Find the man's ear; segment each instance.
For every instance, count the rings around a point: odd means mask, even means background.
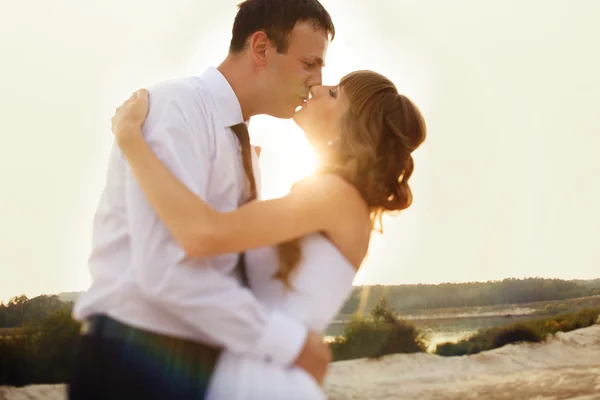
[[[262,31],[258,31],[253,34],[250,39],[250,50],[254,61],[256,65],[261,67],[266,64],[267,54],[271,42],[266,33]]]

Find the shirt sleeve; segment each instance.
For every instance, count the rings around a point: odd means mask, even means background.
[[[292,365],[300,352],[306,339],[307,329],[299,322],[279,312],[266,310],[250,290],[244,287],[234,278],[211,266],[208,259],[203,266],[196,260],[190,260],[148,202],[132,174],[131,170],[127,168],[125,181],[126,205],[132,252],[131,259],[135,280],[142,294],[151,302],[182,321],[194,331],[233,352],[266,359],[285,366]],[[173,174],[198,196],[206,200],[212,160],[212,131],[200,96],[190,88],[163,88],[150,92],[150,111],[143,129],[144,136],[154,152]]]

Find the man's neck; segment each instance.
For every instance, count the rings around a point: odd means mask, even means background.
[[[252,86],[254,79],[252,72],[252,68],[245,65],[246,61],[243,56],[230,55],[216,68],[221,72],[232,88],[240,104],[242,110],[242,114],[245,121],[249,120],[253,116],[259,114],[259,109],[260,105],[256,103],[257,94]]]

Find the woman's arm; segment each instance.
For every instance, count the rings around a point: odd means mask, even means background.
[[[213,209],[191,191],[164,166],[145,141],[139,128],[129,126],[123,128],[116,134],[118,143],[130,166],[135,177],[150,203],[165,224],[190,257],[201,258],[276,244],[314,232],[328,232],[340,222],[344,203],[354,189],[339,177],[332,175],[318,176],[296,185],[288,195],[272,200],[251,202],[234,211],[222,213]]]

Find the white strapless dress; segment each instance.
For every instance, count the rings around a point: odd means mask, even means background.
[[[272,278],[278,267],[277,249],[273,247],[257,249],[246,253],[246,265],[251,289],[262,303],[300,321],[310,330],[323,331],[335,316],[351,292],[356,271],[352,265],[327,238],[320,234],[313,234],[302,239],[303,258],[291,280],[294,290],[290,291],[286,290],[280,281]],[[285,368],[259,359],[241,356],[225,351],[220,358],[213,376],[207,396],[208,400],[319,400],[327,398],[318,383],[308,374],[299,368]]]

